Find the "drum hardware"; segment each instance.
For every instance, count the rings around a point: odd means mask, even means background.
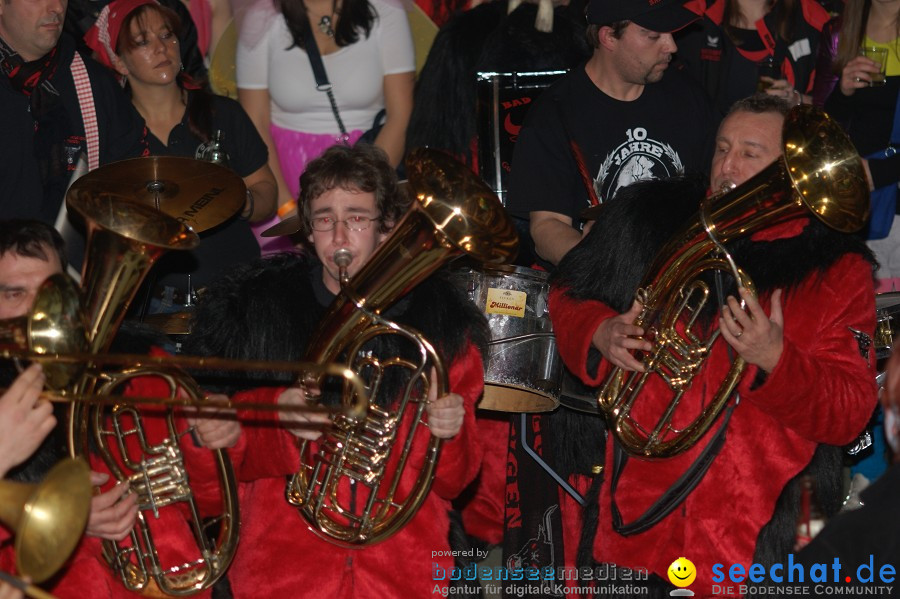
[[[528,444],[528,420],[531,416],[523,412],[520,416],[520,433],[519,438],[522,447],[529,456],[575,500],[579,505],[584,506],[585,502],[584,497],[569,484],[569,482],[553,469],[551,465],[547,463],[535,449]]]
[[[93,491],[90,481],[90,469],[83,459],[64,459],[53,467],[41,483],[35,484],[22,483],[11,481],[0,481],[0,520],[15,532],[15,545],[16,567],[19,574],[39,583],[49,579],[66,561],[80,541],[88,518]]]
[[[873,341],[876,351],[876,358],[879,362],[889,357],[892,352],[893,341],[896,331],[900,330],[900,292],[893,291],[876,294],[875,300],[876,314],[876,327]]]
[[[702,274],[719,272],[734,276],[738,285],[755,292],[750,278],[738,268],[724,244],[795,218],[813,216],[837,231],[852,232],[862,227],[869,214],[869,193],[860,157],[841,127],[820,110],[809,106],[797,106],[786,116],[782,132],[783,155],[758,174],[726,194],[703,199],[699,214],[661,248],[635,296],[644,308],[634,323],[646,330],[645,338],[653,344],[653,350],[634,354],[644,363],[645,373],[614,368],[601,386],[598,401],[612,432],[627,453],[644,458],[671,458],[689,449],[703,437],[727,405],[746,367],[741,357],[734,360],[728,372],[692,420],[680,419],[688,424],[676,428],[673,423],[678,405],[720,338],[718,328],[706,333],[694,325],[711,294]],[[672,395],[658,419],[639,422],[634,415],[635,405],[648,381]]]
[[[520,127],[531,104],[546,88],[568,71],[554,70],[538,72],[480,72],[476,74],[478,160],[479,174],[505,205],[514,147]]]
[[[120,161],[103,166],[77,179],[69,189],[68,197],[94,197],[141,204],[173,217],[197,233],[216,227],[232,217],[242,209],[246,201],[246,187],[242,178],[228,168],[207,161],[181,157],[151,156]]]

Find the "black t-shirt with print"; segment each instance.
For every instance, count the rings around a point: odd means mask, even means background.
[[[639,180],[667,178],[685,173],[707,173],[717,123],[702,89],[685,75],[670,68],[659,82],[646,85],[640,97],[632,101],[618,101],[601,92],[590,79],[582,65],[559,80],[540,96],[529,111],[515,147],[507,206],[511,213],[525,217],[532,211],[550,211],[570,216],[577,225],[581,212],[590,205],[588,191],[577,167],[570,141],[577,143],[584,158],[585,166],[600,201],[613,197],[618,189]]]
[[[171,252],[165,255],[155,269],[156,284],[171,286],[180,291],[187,291],[187,275],[191,274],[191,286],[195,289],[204,287],[231,265],[259,257],[260,253],[259,247],[248,222],[236,215],[223,224],[200,234],[201,242],[197,249],[189,252]],[[268,151],[252,122],[238,103],[231,99],[213,95],[212,110],[212,131],[221,130],[223,134],[222,144],[229,158],[228,166],[242,177],[249,176],[268,162]],[[153,135],[148,133],[149,148],[152,155],[195,157],[203,141],[192,132],[188,124],[186,111],[182,122],[175,126],[170,133],[167,146]],[[189,103],[193,97],[193,91],[189,96]]]

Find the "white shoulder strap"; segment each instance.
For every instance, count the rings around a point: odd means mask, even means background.
[[[99,167],[99,135],[97,119],[92,89],[88,73],[84,62],[79,53],[76,52],[71,65],[72,74],[81,111],[85,134],[89,172]]]

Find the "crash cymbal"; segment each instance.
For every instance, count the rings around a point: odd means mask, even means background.
[[[301,230],[301,222],[298,216],[292,216],[281,221],[259,234],[263,237],[275,237],[295,234]]]
[[[188,309],[180,312],[153,314],[144,318],[145,324],[153,327],[167,335],[186,335],[191,333],[191,321],[193,314],[193,309]]]
[[[201,232],[221,224],[241,210],[246,200],[246,187],[241,177],[227,168],[210,162],[180,157],[150,156],[111,163],[94,170],[75,181],[69,190],[69,194],[79,194],[84,192],[94,195],[106,195],[154,207],[178,220],[196,232]]]

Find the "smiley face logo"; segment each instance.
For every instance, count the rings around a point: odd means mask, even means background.
[[[680,557],[671,563],[667,571],[668,577],[671,583],[677,587],[686,587],[692,584],[696,578],[697,571],[693,563],[685,557]]]

